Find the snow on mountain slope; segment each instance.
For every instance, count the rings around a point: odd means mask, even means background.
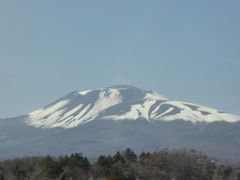
[[[121,102],[121,98],[120,93],[117,89],[111,89],[94,90],[92,94],[91,91],[86,91],[74,92],[71,94],[53,104],[39,110],[33,112],[29,114],[29,117],[27,122],[31,125],[38,127],[62,127],[66,128],[75,127],[79,125],[79,124],[83,124],[94,119],[103,111]],[[90,94],[90,96],[87,95]]]
[[[39,110],[32,112],[27,115],[26,122],[28,124],[36,127],[49,128],[61,127],[62,128],[72,128],[94,120],[111,120],[115,121],[144,119],[150,122],[159,121],[168,121],[181,120],[190,121],[194,123],[199,122],[204,122],[209,123],[217,121],[235,122],[240,121],[240,117],[235,115],[224,113],[214,109],[190,103],[178,101],[170,100],[154,92],[142,90],[131,86],[113,86],[115,87],[102,88],[102,89],[73,92],[53,103]]]

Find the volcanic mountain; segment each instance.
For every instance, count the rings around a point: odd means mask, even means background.
[[[75,91],[40,109],[19,117],[0,120],[0,158],[12,157],[30,155],[43,155],[50,154],[55,155],[78,152],[91,156],[110,153],[128,147],[133,148],[136,152],[147,151],[152,151],[164,148],[193,148],[207,153],[211,156],[231,160],[236,160],[236,155],[240,154],[240,117],[203,106],[186,102],[171,100],[157,93],[140,89],[132,86],[123,85],[92,90],[79,91]]]

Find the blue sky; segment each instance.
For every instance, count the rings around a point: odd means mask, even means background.
[[[197,103],[240,115],[240,10],[240,0],[204,0],[200,1],[184,0],[147,1],[135,0],[131,1],[125,0],[118,1],[92,0],[87,1],[75,0],[68,1],[64,0],[44,0],[38,1],[0,0],[0,117],[14,116],[26,113],[39,108],[74,90],[96,88],[120,84],[130,84],[144,89],[156,91],[169,98]]]

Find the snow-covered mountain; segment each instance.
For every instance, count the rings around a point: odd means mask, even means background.
[[[235,122],[240,121],[240,117],[226,113],[210,108],[195,104],[167,99],[167,98],[155,92],[142,90],[131,86],[116,86],[114,87],[104,88],[95,90],[77,91],[71,93],[57,101],[39,110],[29,113],[26,122],[30,125],[37,127],[50,128],[60,127],[65,128],[72,128],[89,122],[95,120],[111,120],[115,121],[134,120],[144,119],[149,122],[158,121],[172,121],[181,119],[182,120],[190,121],[194,123],[199,122],[204,122],[209,123],[217,121]]]
[[[80,152],[92,157],[102,154],[108,154],[128,147],[133,148],[136,152],[147,151],[153,151],[162,148],[193,148],[207,153],[211,156],[232,160],[240,160],[239,156],[240,152],[240,117],[219,111],[218,110],[195,104],[173,100],[171,100],[154,92],[144,90],[130,86],[115,86],[100,89],[80,91],[75,91],[50,104],[43,108],[19,117],[4,119],[0,119],[0,158],[5,158],[30,155],[44,155],[49,154],[56,155],[69,153]]]

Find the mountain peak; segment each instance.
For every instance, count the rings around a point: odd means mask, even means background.
[[[86,95],[91,92],[102,91],[110,91],[114,89],[120,91],[124,90],[133,91],[145,92],[145,91],[137,87],[136,87],[129,85],[117,85],[113,86],[110,86],[102,88],[96,89],[91,89],[85,90],[75,91],[69,94],[76,94],[74,95],[79,94],[84,96],[85,95]]]
[[[130,85],[124,84],[120,84],[122,85],[117,85],[106,87],[107,88],[120,89],[139,89],[140,91],[140,88]]]

